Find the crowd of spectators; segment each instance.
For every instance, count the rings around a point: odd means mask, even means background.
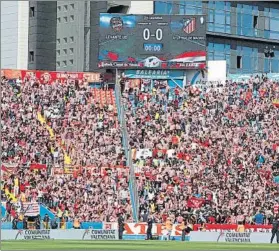
[[[65,217],[68,221],[78,217],[82,221],[116,221],[118,213],[123,211],[127,214],[131,215],[130,199],[128,189],[129,171],[125,168],[126,162],[121,141],[121,129],[118,123],[114,100],[102,103],[94,95],[94,88],[90,87],[86,80],[69,80],[64,84],[54,81],[43,85],[36,77],[29,77],[13,81],[2,78],[1,83],[2,87],[1,106],[2,152],[1,159],[4,166],[13,166],[12,172],[5,172],[2,181],[2,193],[9,206],[7,212],[11,214],[10,219],[18,216],[22,212],[18,209],[23,202],[44,202],[60,218]],[[31,170],[29,166],[33,163],[43,164],[46,168],[38,170]],[[78,172],[73,175],[69,175],[63,171],[74,169]],[[20,204],[12,203],[14,196]],[[97,92],[111,93],[106,86],[106,90]],[[54,170],[63,170],[56,174]]]
[[[244,223],[268,224],[278,212],[279,194],[277,179],[279,175],[279,83],[262,77],[257,77],[245,82],[237,83],[228,81],[215,87],[209,85],[198,88],[190,85],[172,90],[166,85],[143,80],[138,86],[131,86],[129,81],[122,80],[122,103],[125,107],[130,146],[133,157],[133,167],[136,173],[139,196],[139,219],[146,222],[151,214],[157,222],[164,222],[168,219],[180,224],[185,218],[194,223]],[[115,103],[100,103],[94,95],[94,88],[90,88],[86,80],[68,80],[64,85],[56,81],[44,85],[32,76],[23,80],[11,81],[2,78],[1,114],[2,142],[2,164],[14,167],[12,173],[5,173],[2,180],[2,194],[7,201],[9,218],[17,218],[24,202],[42,202],[50,208],[61,221],[95,221],[116,222],[118,214],[123,212],[126,216],[125,221],[132,221],[132,211],[128,187],[129,170],[124,168],[127,164],[121,139],[122,135],[115,108]],[[45,164],[46,169],[30,170],[31,163]],[[13,205],[8,193],[17,198],[18,203]],[[70,175],[64,172],[71,167],[76,171]],[[105,92],[109,91],[108,86],[104,86]]]
[[[181,223],[185,218],[195,223],[236,223],[240,222],[256,224],[270,223],[273,217],[278,213],[279,193],[279,186],[274,182],[279,170],[279,110],[278,106],[279,90],[279,83],[263,77],[257,77],[240,83],[229,81],[214,86],[209,85],[199,88],[190,85],[172,90],[167,86],[153,84],[147,81],[142,81],[140,85],[131,86],[129,80],[122,79],[122,99],[126,112],[126,120],[133,157],[133,164],[137,177],[139,196],[139,219],[147,222],[148,215],[152,215],[156,222],[163,222],[170,216],[174,222]],[[188,203],[194,201],[198,201],[202,207],[194,206],[190,207]]]

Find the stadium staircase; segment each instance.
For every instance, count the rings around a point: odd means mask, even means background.
[[[40,203],[40,215],[41,219],[43,219],[46,213],[47,214],[48,214],[50,218],[50,219],[54,219],[55,218],[55,214],[45,205],[42,203]]]
[[[71,160],[70,156],[66,153],[65,148],[62,141],[57,138],[53,130],[47,123],[45,117],[40,113],[42,112],[38,112],[37,114],[37,118],[43,127],[44,125],[45,127],[49,133],[50,139],[51,140],[56,140],[58,143],[60,147],[63,152],[64,156],[64,159],[65,169],[67,169],[68,166],[70,166],[72,161]],[[51,149],[52,154],[54,151],[54,149]],[[64,170],[66,171],[68,170]]]
[[[129,141],[129,137],[126,125],[125,114],[125,108],[122,103],[120,85],[118,81],[115,86],[115,93],[117,108],[118,114],[118,118],[120,122],[122,134],[122,140],[123,148],[124,148],[127,161],[127,166],[129,167],[130,173],[129,182],[129,186],[131,201],[133,213],[133,218],[135,222],[138,222],[138,218],[139,204],[137,186],[135,172],[132,162],[132,152],[130,148]]]

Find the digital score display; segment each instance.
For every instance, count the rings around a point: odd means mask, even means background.
[[[98,67],[103,68],[116,68],[133,69],[144,68],[179,69],[193,69],[205,67],[206,57],[206,23],[204,15],[131,15],[103,13],[100,16],[100,26]]]
[[[163,44],[159,43],[154,43],[150,44],[148,43],[144,43],[144,51],[147,52],[161,52],[163,48]]]

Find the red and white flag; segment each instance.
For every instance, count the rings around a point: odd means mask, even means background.
[[[1,167],[1,171],[7,173],[14,173],[14,169],[17,167],[17,164],[2,163]]]
[[[274,205],[274,214],[278,214],[279,210],[279,204],[275,204],[277,205]]]
[[[188,51],[190,52],[185,52],[174,57],[176,58],[169,60],[171,62],[178,62],[182,63],[191,62],[202,62],[206,61],[206,51]]]
[[[23,206],[24,215],[29,216],[36,216],[40,214],[40,210],[39,203],[35,202],[25,202],[24,201]]]
[[[195,197],[192,197],[188,199],[187,203],[187,207],[194,208],[199,208],[203,205],[205,201],[204,199],[200,199]]]

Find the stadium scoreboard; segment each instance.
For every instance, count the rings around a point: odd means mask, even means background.
[[[199,68],[205,65],[206,57],[206,21],[204,15],[134,15],[113,14],[107,13],[100,13],[99,50],[98,66],[101,68],[131,68],[135,69],[142,68],[157,68],[180,69],[188,69]]]

